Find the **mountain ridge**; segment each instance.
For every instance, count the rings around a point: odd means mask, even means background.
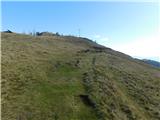
[[[156,67],[160,68],[160,62],[154,60],[146,59],[142,59],[142,61],[155,67]]]

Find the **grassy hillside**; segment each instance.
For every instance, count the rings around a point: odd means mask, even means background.
[[[160,69],[152,67],[140,61],[131,58],[131,57],[124,54],[99,45],[85,38],[80,38],[69,36],[39,36],[35,37],[26,35],[11,33],[2,33],[2,79],[1,83],[2,87],[2,120],[160,120]]]

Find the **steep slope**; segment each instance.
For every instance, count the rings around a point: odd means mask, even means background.
[[[160,69],[152,67],[140,61],[132,59],[131,57],[124,54],[99,45],[85,38],[80,38],[69,36],[41,36],[33,37],[28,35],[24,35],[12,33],[2,33],[2,112],[2,120],[78,120],[160,120]]]

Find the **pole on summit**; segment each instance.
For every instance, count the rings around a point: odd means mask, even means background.
[[[80,37],[80,29],[78,29],[78,37]]]

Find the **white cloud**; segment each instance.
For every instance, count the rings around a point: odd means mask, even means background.
[[[104,42],[106,42],[110,39],[107,37],[102,37],[102,39],[101,37],[99,41]]]
[[[105,45],[107,47],[109,47],[116,50],[132,56],[134,57],[143,58],[156,58],[156,60],[160,61],[160,34],[155,34],[153,35],[148,35],[141,37],[138,38],[133,40],[129,40],[126,42],[118,43],[113,45],[112,43],[111,45],[112,42],[109,38],[104,36],[98,35],[93,36],[93,38],[98,44]]]
[[[160,60],[160,35],[151,35],[153,36],[149,36],[141,37],[135,40],[124,43],[118,44],[112,47],[114,49],[122,52],[132,56],[137,56],[145,58],[148,58],[159,57]]]
[[[95,35],[94,38],[100,38],[102,36],[98,35]]]
[[[94,35],[93,37],[94,41],[95,39],[97,43],[104,45],[106,45],[107,41],[108,43],[109,38],[105,36],[98,35]]]

